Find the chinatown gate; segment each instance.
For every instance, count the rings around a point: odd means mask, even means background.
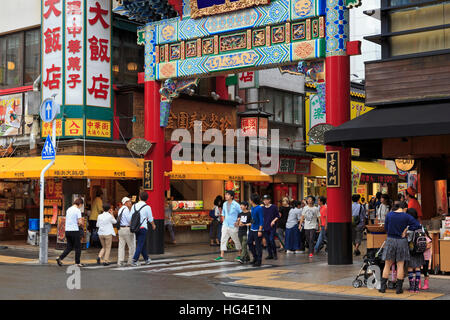
[[[360,42],[349,42],[349,9],[360,4],[359,0],[166,0],[124,0],[112,11],[147,24],[138,33],[138,41],[145,45],[145,138],[154,145],[145,157],[152,169],[152,183],[147,189],[157,229],[151,233],[150,253],[157,254],[163,253],[164,221],[164,194],[169,178],[164,174],[171,171],[172,163],[170,156],[172,144],[164,139],[164,132],[170,106],[170,94],[201,77],[216,76],[243,71],[277,67],[290,69],[314,78],[314,69],[318,65],[325,70],[325,78],[316,86],[325,88],[327,124],[336,127],[349,120],[350,79],[349,56],[360,53]],[[328,264],[335,265],[352,263],[351,211],[351,182],[350,149],[327,146],[328,244]],[[164,17],[157,21],[152,20],[155,16]]]

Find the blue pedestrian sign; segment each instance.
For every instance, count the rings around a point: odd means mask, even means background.
[[[48,135],[45,142],[42,152],[41,157],[42,155],[42,160],[54,160],[55,158],[55,150],[51,140],[50,136]]]
[[[46,122],[50,122],[54,120],[56,116],[60,111],[60,107],[55,101],[53,98],[47,98],[42,102],[40,110],[40,113],[42,121]]]

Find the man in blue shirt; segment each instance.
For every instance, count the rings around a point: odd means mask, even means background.
[[[366,212],[363,206],[359,202],[360,198],[361,198],[359,194],[353,194],[352,197],[352,233],[353,243],[355,246],[355,257],[361,254],[359,247],[362,241],[363,233],[365,225]]]
[[[241,248],[241,244],[239,240],[238,233],[238,216],[242,211],[240,205],[234,199],[234,192],[231,190],[227,190],[225,194],[225,201],[223,204],[222,212],[222,216],[224,217],[223,221],[221,239],[221,252],[220,256],[215,259],[215,261],[220,261],[224,260],[224,253],[227,249],[227,244],[230,236],[235,244],[236,248],[239,252],[239,256],[235,258],[237,261],[240,260]]]
[[[256,194],[252,194],[251,197],[250,203],[252,207],[251,212],[252,217],[252,221],[247,242],[254,259],[251,264],[256,267],[261,266],[262,254],[262,248],[263,224],[263,210],[260,204],[260,197]]]
[[[272,259],[277,260],[277,254],[275,240],[276,224],[280,216],[279,211],[277,206],[271,204],[271,199],[269,195],[264,195],[263,200],[264,206],[262,207],[263,211],[264,219],[264,237],[266,240],[268,255],[265,259]]]

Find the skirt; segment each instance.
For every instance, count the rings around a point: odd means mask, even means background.
[[[300,232],[297,225],[292,228],[288,229],[289,228],[286,228],[285,237],[285,249],[293,251],[300,250]]]
[[[398,262],[404,261],[408,261],[410,258],[410,254],[409,249],[408,242],[406,238],[398,239],[388,237],[385,243],[383,250],[382,256],[382,260],[386,261],[386,260]]]
[[[419,268],[425,264],[424,254],[422,253],[410,253],[410,258],[407,263],[407,266],[410,268]]]

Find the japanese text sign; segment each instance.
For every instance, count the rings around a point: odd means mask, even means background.
[[[339,155],[339,151],[327,151],[326,154],[327,179],[327,187],[340,187],[340,176]]]
[[[238,83],[239,89],[257,88],[258,86],[257,72],[255,71],[246,71],[248,72],[243,72],[238,74]]]
[[[86,136],[88,137],[105,138],[110,138],[111,136],[111,123],[110,121],[106,121],[87,119],[86,122]]]
[[[144,190],[153,190],[153,162],[152,160],[144,161],[143,183],[143,186]]]

